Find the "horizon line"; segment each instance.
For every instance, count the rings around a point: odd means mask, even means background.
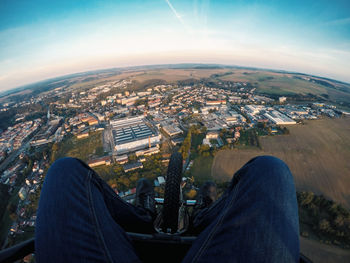
[[[288,70],[280,69],[267,68],[252,66],[241,66],[234,64],[212,63],[185,62],[183,63],[175,63],[153,64],[149,64],[135,65],[131,66],[103,68],[92,70],[83,71],[79,71],[72,73],[46,78],[33,82],[7,89],[0,92],[0,98],[10,95],[16,92],[19,92],[23,90],[31,88],[30,86],[43,83],[44,82],[52,81],[59,78],[67,78],[72,77],[75,75],[92,73],[96,72],[101,71],[101,72],[111,70],[122,70],[135,68],[150,67],[155,67],[177,65],[208,65],[215,66],[232,67],[246,69],[255,69],[267,71],[276,71],[282,73],[286,73],[303,75],[325,79],[338,82],[343,84],[350,85],[350,82],[348,82],[328,77],[319,76],[317,75]]]

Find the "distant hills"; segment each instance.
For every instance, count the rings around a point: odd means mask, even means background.
[[[0,93],[0,104],[9,101],[18,102],[37,95],[44,92],[58,88],[70,88],[74,89],[79,88],[87,89],[107,83],[109,81],[118,81],[124,79],[133,80],[130,90],[141,90],[147,87],[158,84],[193,85],[198,84],[210,86],[222,86],[230,87],[230,83],[235,82],[245,83],[251,87],[255,88],[256,93],[268,96],[276,100],[280,96],[285,96],[289,97],[289,101],[317,102],[326,102],[346,110],[350,110],[350,84],[335,80],[296,72],[230,65],[214,64],[189,64],[182,64],[146,65],[119,68],[114,68],[97,70],[71,74],[34,83]]]

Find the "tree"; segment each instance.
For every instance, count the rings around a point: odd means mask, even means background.
[[[54,143],[52,146],[51,153],[51,163],[52,163],[56,160],[58,153],[59,148],[58,143]]]
[[[129,154],[129,161],[136,161],[137,159],[136,155],[135,154],[131,154],[130,156]]]
[[[335,225],[338,227],[340,227],[344,225],[344,217],[340,215],[338,215],[334,221]]]
[[[136,172],[132,174],[129,179],[130,179],[131,182],[136,182],[140,177],[138,172]]]
[[[328,232],[330,231],[330,224],[326,219],[322,219],[319,223],[319,228],[321,231]]]
[[[2,219],[3,215],[4,214],[6,210],[6,206],[8,205],[8,202],[10,198],[10,195],[8,191],[9,191],[10,187],[7,185],[0,183],[0,201],[1,199],[0,206],[0,219]]]
[[[207,153],[208,153],[210,149],[210,146],[205,144],[204,144],[200,146],[199,150],[199,154],[204,156],[206,152]],[[207,156],[209,156],[208,154]]]
[[[205,157],[209,157],[210,155],[210,153],[208,152],[203,152],[202,156]]]
[[[180,154],[181,152],[184,160],[185,159],[188,157],[191,146],[191,139],[192,127],[191,127],[182,145],[179,150]]]
[[[111,178],[113,179],[108,180],[108,186],[109,184],[112,188],[117,187],[117,179],[115,178]]]
[[[266,123],[264,122],[259,122],[257,125],[258,128],[262,129],[266,128]]]
[[[16,212],[17,208],[17,205],[13,203],[11,203],[7,206],[9,207],[7,208],[9,212],[10,216],[10,217],[13,221],[16,220],[17,216]]]
[[[146,107],[148,103],[146,99],[138,99],[137,101],[136,99],[134,106],[145,105]]]
[[[304,206],[308,205],[309,204],[313,201],[314,195],[312,192],[305,192],[301,193],[299,197],[301,205]]]
[[[123,172],[123,167],[121,165],[117,164],[118,165],[114,165],[113,168],[113,172],[117,175],[121,175]]]
[[[125,190],[130,188],[130,181],[125,175],[120,177],[117,180],[117,184],[120,185],[124,186],[124,188]]]

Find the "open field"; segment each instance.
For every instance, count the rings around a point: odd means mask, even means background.
[[[346,250],[333,246],[322,244],[316,241],[300,237],[300,244],[302,253],[311,260],[316,263],[331,263],[346,262],[350,262],[350,251]]]
[[[167,81],[168,83],[172,83],[176,81],[190,79],[197,79],[197,80],[205,78],[215,82],[219,82],[223,80],[229,81],[248,82],[257,86],[257,91],[273,95],[291,95],[300,94],[305,95],[309,94],[316,95],[328,95],[331,100],[338,101],[350,101],[350,90],[349,85],[345,85],[323,80],[325,83],[329,83],[337,86],[337,89],[328,87],[315,82],[311,82],[300,78],[300,76],[290,73],[285,73],[263,70],[228,68],[222,68],[220,69],[160,69],[140,71],[135,72],[130,78],[137,81],[142,82],[153,79],[158,79]],[[216,74],[219,76],[212,76]]]
[[[226,150],[216,153],[212,167],[212,175],[215,179],[225,181],[229,180],[235,172],[248,161],[255,156],[260,155],[273,155],[279,157],[288,164],[295,179],[297,190],[304,191],[311,191],[341,203],[348,208],[350,207],[350,118],[342,118],[340,119],[324,119],[312,121],[308,121],[305,125],[300,125],[290,126],[290,135],[286,135],[263,137],[259,139],[263,150],[255,149]]]
[[[99,131],[95,132],[91,132],[88,138],[78,139],[74,136],[62,141],[57,147],[57,150],[53,150],[53,159],[57,159],[63,157],[73,157],[78,158],[84,161],[88,161],[91,157],[99,157],[103,156],[104,152],[102,142],[102,133]]]
[[[309,82],[304,80],[293,78],[293,74],[271,72],[267,71],[251,70],[235,70],[233,74],[227,75],[219,78],[223,80],[238,81],[247,82],[258,83],[258,91],[270,94],[288,95],[289,94],[306,94],[310,93],[316,95],[327,94],[327,89],[323,86],[319,84]]]
[[[339,119],[324,119],[313,121],[309,121],[304,125],[297,125],[288,127],[290,131],[290,135],[284,135],[264,137],[260,138],[262,150],[256,149],[225,150],[218,152],[215,156],[212,167],[212,175],[215,179],[225,181],[230,180],[233,174],[237,170],[252,158],[258,155],[273,155],[278,157],[285,161],[290,168],[295,180],[297,190],[301,191],[306,190],[321,194],[328,198],[341,203],[348,208],[350,207],[350,118],[343,118]],[[350,252],[341,248],[323,244],[315,240],[300,237],[302,253],[314,262],[350,262]]]
[[[9,98],[16,96],[28,94],[32,93],[32,90],[28,89],[24,90],[14,93],[11,94],[0,98],[0,103],[4,102],[5,101]]]
[[[193,166],[191,170],[191,175],[194,176],[196,182],[199,183],[203,183],[207,181],[212,179],[211,176],[211,171],[213,162],[213,158],[212,156],[208,156],[204,157],[205,156],[200,156],[194,160],[194,162]]]
[[[168,83],[174,83],[177,81],[192,79],[209,79],[214,82],[229,81],[248,82],[257,86],[257,91],[273,95],[291,95],[300,94],[305,95],[309,94],[316,95],[327,95],[331,100],[338,101],[350,101],[350,90],[349,85],[337,84],[333,82],[322,80],[325,83],[329,83],[338,87],[336,88],[331,88],[315,82],[311,82],[300,78],[300,76],[290,73],[284,73],[272,71],[253,69],[229,68],[192,68],[176,69],[160,68],[153,69],[144,69],[126,70],[117,73],[113,76],[109,75],[106,77],[96,75],[86,76],[84,78],[78,77],[82,81],[76,83],[71,86],[72,89],[77,88],[86,88],[105,83],[109,81],[114,81],[122,79],[130,79],[142,83],[153,80],[162,80]],[[93,79],[87,81],[91,76]]]
[[[121,73],[117,73],[113,76],[103,77],[99,77],[96,75],[90,75],[83,78],[79,77],[80,81],[70,86],[70,89],[89,87],[102,84],[111,81],[115,81],[123,79],[127,79],[134,80],[140,82],[144,82],[148,80],[152,80],[159,79],[171,83],[181,80],[207,78],[212,74],[223,73],[231,70],[228,69],[156,69],[150,70],[126,70]],[[98,78],[86,81],[83,79],[87,79],[91,77],[96,77]]]
[[[162,81],[170,84],[174,84],[178,81],[191,80],[204,80],[219,83],[223,81],[248,82],[257,88],[258,92],[277,96],[288,95],[309,95],[320,96],[320,98],[329,98],[330,101],[340,106],[346,106],[350,100],[350,85],[326,79],[305,75],[269,70],[248,68],[232,67],[223,65],[219,66],[201,65],[187,65],[173,65],[168,68],[165,66],[147,66],[135,68],[129,68],[99,72],[92,72],[57,81],[47,82],[47,84],[38,84],[41,89],[46,85],[57,88],[61,83],[63,87],[68,85],[70,90],[79,89],[87,89],[113,81],[117,81],[123,79],[134,80],[139,88],[153,81]],[[31,84],[29,88],[20,92],[8,95],[0,99],[0,103],[17,95],[22,95],[35,91],[36,84]]]
[[[123,72],[125,73],[117,74],[113,76],[104,77],[87,81],[84,81],[78,82],[74,84],[69,87],[72,91],[73,90],[77,88],[88,88],[103,84],[107,82],[113,81],[117,81],[123,79],[125,79],[136,74],[135,72]],[[89,78],[87,77],[83,79],[82,80]]]

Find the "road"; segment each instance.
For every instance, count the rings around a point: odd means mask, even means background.
[[[113,137],[112,133],[111,128],[107,126],[104,130],[102,134],[102,140],[104,151],[105,152],[107,152],[111,154],[113,153]]]
[[[6,169],[8,165],[18,157],[21,152],[27,148],[32,140],[31,138],[28,142],[23,145],[18,149],[11,153],[0,165],[0,172]]]

